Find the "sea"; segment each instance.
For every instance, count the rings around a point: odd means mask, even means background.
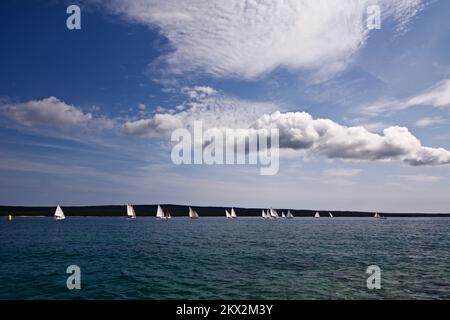
[[[48,218],[14,218],[10,223],[2,216],[0,223],[0,299],[115,299],[119,300],[136,299],[164,300],[169,299],[266,299],[270,300],[319,299],[450,299],[450,218],[389,218],[385,220],[369,218],[302,218],[267,220],[255,217],[244,217],[231,220],[220,217],[211,217],[192,220],[185,218],[174,218],[169,221],[161,221],[151,217],[139,217],[133,221],[118,217],[69,217],[61,222]],[[72,273],[67,273],[68,266],[78,266],[80,289],[68,289],[67,282]],[[376,266],[379,288],[368,285],[368,278],[374,275],[369,266]]]

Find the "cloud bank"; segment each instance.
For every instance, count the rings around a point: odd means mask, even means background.
[[[437,165],[450,164],[450,152],[442,148],[431,148],[422,146],[421,142],[405,127],[392,126],[384,129],[382,134],[372,133],[362,126],[346,127],[328,119],[314,119],[310,114],[303,112],[288,112],[274,111],[275,105],[259,104],[254,105],[250,102],[226,97],[214,94],[187,103],[189,107],[185,111],[157,114],[148,119],[142,119],[125,123],[123,128],[126,133],[132,135],[154,137],[170,135],[173,130],[180,128],[191,128],[195,121],[202,121],[205,129],[212,128],[223,130],[230,128],[244,129],[243,134],[247,134],[246,130],[258,130],[275,128],[279,130],[281,149],[297,151],[300,156],[357,161],[403,161],[413,166],[426,165]]]
[[[296,0],[279,1],[275,0],[191,0],[187,1],[173,0],[93,0],[89,2],[99,3],[114,13],[122,16],[129,20],[158,30],[169,42],[172,50],[160,58],[158,63],[163,65],[165,71],[176,75],[185,72],[200,72],[219,77],[234,77],[253,79],[279,68],[295,71],[302,70],[313,70],[322,77],[345,69],[352,57],[366,42],[370,32],[367,27],[367,7],[373,5],[380,5],[382,20],[391,19],[396,22],[398,30],[404,30],[407,23],[423,6],[423,0]]]

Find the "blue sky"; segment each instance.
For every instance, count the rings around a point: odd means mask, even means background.
[[[3,45],[0,54],[0,203],[12,205],[71,205],[168,203],[260,207],[281,207],[341,210],[371,210],[403,212],[448,212],[450,207],[449,191],[450,147],[448,126],[450,119],[450,23],[447,16],[450,6],[448,1],[400,0],[396,2],[353,0],[344,4],[331,1],[295,1],[291,3],[275,1],[191,1],[160,0],[114,1],[91,0],[80,2],[82,30],[67,30],[66,25],[68,3],[63,1],[2,1],[0,5],[0,33]],[[258,126],[278,127],[282,135],[280,172],[274,176],[261,176],[256,166],[175,166],[170,159],[170,132],[178,126],[189,127],[193,120],[203,120],[212,127],[248,128]],[[381,7],[381,30],[366,30],[366,7],[375,3]]]

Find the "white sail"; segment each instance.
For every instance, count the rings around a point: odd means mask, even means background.
[[[195,219],[199,218],[199,216],[197,212],[195,211],[190,207],[189,208],[189,216],[191,219]]]
[[[377,211],[374,216],[374,218],[381,218],[381,217]]]
[[[131,205],[127,204],[127,214],[128,218],[136,218],[136,214],[134,209]]]
[[[161,207],[159,206],[161,205],[158,205],[157,210],[156,217],[160,219],[164,219],[166,218],[164,213]]]
[[[65,216],[63,211],[59,205],[58,205],[55,212],[54,217],[55,219],[60,220],[65,219]]]
[[[332,219],[334,217],[331,212],[329,212],[329,215]]]
[[[286,218],[287,217],[289,219],[294,218],[294,217],[290,211],[291,210],[288,210]]]
[[[281,218],[286,218],[286,215],[283,211],[281,215],[283,217]]]
[[[226,218],[231,218],[231,216],[230,212],[227,211],[229,210],[225,210]]]
[[[320,216],[319,212],[316,212],[314,217],[316,218],[320,218]]]
[[[231,218],[237,218],[237,216],[233,207],[231,210]]]
[[[266,219],[270,217],[269,216],[268,212],[267,212],[264,210],[262,210],[262,218]]]
[[[277,210],[270,209],[270,217],[274,218],[278,218],[279,216],[277,212],[275,211]]]

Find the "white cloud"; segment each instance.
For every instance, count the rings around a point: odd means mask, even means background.
[[[339,168],[335,168],[333,169],[327,169],[323,171],[323,174],[326,176],[339,177],[352,177],[357,175],[361,173],[363,171],[359,169],[349,169]]]
[[[133,135],[153,137],[170,134],[174,130],[181,127],[190,127],[198,120],[202,120],[204,128],[220,127],[239,128],[249,128],[262,114],[273,112],[280,107],[271,103],[263,102],[249,101],[219,94],[213,89],[209,87],[198,87],[187,87],[182,89],[182,93],[186,94],[188,99],[183,105],[179,105],[171,109],[159,109],[157,114],[148,119],[142,119],[126,122],[123,127],[125,133]]]
[[[372,133],[363,127],[346,127],[338,124],[328,119],[314,119],[306,112],[292,112],[286,113],[276,112],[269,115],[264,115],[252,126],[256,129],[263,128],[278,128],[280,132],[280,147],[303,151],[314,156],[324,156],[331,159],[354,160],[382,160],[387,161],[400,160],[413,165],[433,165],[450,164],[450,152],[442,148],[431,148],[422,146],[420,141],[404,127],[392,126],[383,130],[383,135]]]
[[[163,135],[183,126],[183,123],[179,116],[168,114],[156,114],[150,119],[142,119],[135,121],[130,121],[126,122],[123,126],[124,131],[128,134],[132,135],[143,136],[147,136],[151,137]]]
[[[383,101],[379,101],[368,105],[362,108],[359,112],[369,115],[378,115],[382,113],[402,110],[417,106],[429,106],[441,108],[450,107],[450,80],[445,80],[438,83],[438,84],[416,96],[409,97],[404,99],[388,99]]]
[[[92,125],[100,129],[111,128],[115,125],[113,120],[103,117],[94,117],[92,113],[84,112],[78,107],[64,102],[52,96],[41,100],[31,100],[27,102],[20,103],[10,102],[4,102],[0,107],[0,114],[24,126],[32,127],[37,126],[67,128]]]
[[[423,0],[345,0],[289,0],[285,1],[271,0],[191,0],[187,1],[173,0],[91,0],[90,2],[101,3],[113,12],[121,15],[130,20],[156,29],[168,39],[172,50],[158,60],[165,66],[164,70],[175,74],[184,72],[197,71],[220,77],[236,77],[252,79],[279,68],[285,68],[289,70],[313,70],[322,75],[332,74],[345,68],[356,52],[365,45],[370,32],[366,27],[367,7],[371,5],[380,5],[382,19],[392,19],[397,22],[398,29],[403,29],[407,23],[423,6]]]
[[[216,90],[208,86],[197,86],[193,87],[183,87],[182,92],[186,94],[192,99],[204,99],[208,97],[216,94],[217,92]]]
[[[434,87],[417,96],[413,97],[406,101],[406,107],[422,105],[423,106],[428,106],[426,105],[437,107],[450,107],[450,80],[446,80],[441,82]]]
[[[427,175],[401,175],[397,177],[410,182],[418,182],[422,183],[427,182],[435,182],[443,180],[443,177],[439,176]]]
[[[85,113],[75,106],[67,104],[54,97],[50,97],[42,100],[33,100],[23,103],[12,103],[3,105],[1,108],[3,114],[21,124],[27,126],[39,125],[60,126],[67,126],[86,125],[92,118],[92,113]]]
[[[436,124],[440,124],[445,123],[445,120],[443,118],[437,117],[424,117],[426,118],[422,118],[415,122],[416,126],[420,127],[424,127]]]

